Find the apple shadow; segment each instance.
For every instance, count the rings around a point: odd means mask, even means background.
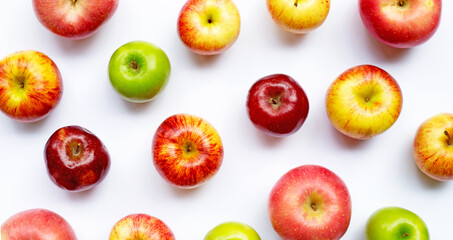
[[[276,34],[283,43],[290,46],[294,46],[299,44],[307,37],[307,33],[303,34],[298,34],[290,32],[289,32],[281,28],[276,25],[274,28],[276,32]]]
[[[275,147],[281,144],[283,144],[282,143],[286,137],[276,137],[268,135],[264,133],[257,129],[255,129],[255,132],[261,143],[266,147]],[[286,136],[289,137],[291,136]]]
[[[59,46],[66,52],[75,53],[79,54],[78,53],[82,51],[87,50],[90,45],[95,45],[96,40],[99,36],[100,35],[95,33],[95,34],[83,39],[79,39],[77,40],[65,38],[55,34],[53,34],[52,39],[58,44],[55,44]]]
[[[23,122],[15,121],[14,119],[14,125],[16,128],[17,129],[24,132],[32,132],[37,131],[43,127],[51,116],[46,116],[46,117],[38,121],[34,122]],[[51,114],[53,113],[49,113],[49,115]]]
[[[146,111],[152,103],[153,101],[154,100],[147,102],[139,103],[131,102],[121,98],[120,100],[125,107],[126,105],[126,108],[129,112],[138,114],[143,112]]]
[[[199,54],[189,51],[190,56],[193,60],[197,66],[202,67],[208,67],[215,63],[222,53],[214,55],[203,55]]]
[[[374,37],[367,33],[368,44],[372,51],[378,53],[378,56],[386,61],[394,62],[392,61],[398,61],[403,58],[409,53],[410,49],[392,47],[385,44],[374,38]]]
[[[169,187],[173,194],[174,195],[179,198],[189,198],[189,197],[194,195],[198,193],[197,192],[201,191],[201,189],[203,186],[203,185],[193,188],[180,188],[169,184],[168,188]]]
[[[428,176],[420,170],[414,160],[413,150],[413,146],[411,141],[408,148],[408,155],[407,160],[408,158],[409,163],[412,167],[413,173],[414,171],[416,175],[418,180],[425,186],[431,189],[436,188],[434,189],[440,188],[445,186],[445,182],[436,180]]]
[[[358,148],[362,146],[367,143],[371,139],[365,140],[360,140],[349,137],[340,132],[332,126],[330,126],[331,131],[334,138],[336,140],[343,146],[350,149]]]

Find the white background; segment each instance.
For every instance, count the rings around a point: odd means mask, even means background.
[[[330,13],[322,26],[313,32],[302,36],[286,33],[276,26],[267,11],[264,0],[235,0],[242,22],[239,40],[226,52],[216,57],[205,57],[192,54],[180,41],[176,32],[176,21],[184,0],[122,0],[115,15],[97,34],[85,40],[73,41],[60,38],[41,26],[34,14],[31,1],[2,1],[0,5],[0,57],[21,50],[32,49],[42,51],[54,60],[62,73],[64,86],[63,98],[57,108],[45,120],[30,124],[18,123],[0,114],[0,223],[16,212],[32,208],[46,208],[60,214],[70,223],[81,240],[107,239],[114,222],[131,213],[146,213],[161,219],[170,226],[177,239],[200,240],[211,228],[224,221],[239,221],[251,225],[264,240],[279,239],[271,226],[267,213],[267,197],[274,183],[288,170],[304,164],[318,164],[328,168],[340,176],[349,188],[352,199],[352,221],[343,239],[363,240],[366,220],[376,209],[387,206],[400,206],[413,211],[425,220],[433,240],[451,237],[453,183],[430,180],[419,171],[413,161],[412,143],[416,129],[426,119],[440,112],[453,112],[451,102],[453,90],[451,75],[453,48],[453,2],[444,0],[441,24],[436,34],[427,43],[409,50],[399,50],[382,45],[368,35],[360,19],[356,0],[332,0]],[[368,141],[355,141],[342,136],[331,125],[326,115],[324,103],[326,90],[333,80],[345,70],[358,64],[372,64],[387,70],[399,83],[403,93],[403,109],[397,122],[386,132]],[[202,117],[214,125],[223,140],[225,153],[223,165],[213,179],[195,190],[179,190],[166,183],[155,170],[151,156],[151,141],[155,130],[164,119],[176,113],[191,113]],[[48,178],[43,158],[43,146],[54,131],[66,125],[80,125],[94,132],[105,144],[111,155],[111,169],[104,181],[91,191],[70,194],[58,188]],[[246,115],[245,102],[248,90],[257,79],[273,73],[285,73],[296,79],[307,93],[310,103],[310,112],[302,128],[295,134],[283,139],[266,137],[254,128]],[[146,40],[159,46],[167,53],[172,65],[171,77],[166,89],[152,102],[145,104],[127,103],[115,93],[108,80],[107,67],[111,54],[121,45],[132,40]]]

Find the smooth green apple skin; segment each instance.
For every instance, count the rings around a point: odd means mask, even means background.
[[[205,240],[261,240],[261,239],[257,232],[253,228],[246,224],[238,222],[227,222],[220,224],[215,227],[208,232],[204,239]]]
[[[144,41],[132,41],[121,46],[114,52],[110,59],[108,69],[110,82],[115,90],[126,100],[139,103],[149,101],[155,98],[165,87],[168,83],[171,71],[171,65],[169,60],[164,51],[155,45]]]
[[[406,209],[398,207],[387,207],[378,210],[372,214],[368,220],[366,228],[367,240],[399,240],[403,239],[408,240],[429,240],[429,233],[426,225],[420,217],[414,213]]]

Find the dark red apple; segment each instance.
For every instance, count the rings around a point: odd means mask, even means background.
[[[159,174],[168,182],[178,187],[185,188],[193,188],[198,186],[212,178],[219,169],[222,163],[223,157],[223,145],[219,135],[213,126],[202,118],[187,114],[178,114],[169,117],[159,126],[155,133],[152,145],[154,164]]]
[[[64,218],[54,212],[44,209],[30,209],[15,214],[6,220],[1,227],[1,239],[4,240],[68,240],[77,240],[76,236],[72,228]]]
[[[55,184],[64,189],[71,191],[80,191],[90,189],[104,179],[110,167],[110,159],[108,151],[99,138],[86,129],[79,126],[67,126],[61,128],[54,132],[48,140],[45,146],[44,156],[48,171],[49,176]]]
[[[308,114],[309,108],[309,104],[308,99],[304,91],[298,83],[290,76],[283,74],[274,74],[262,78],[253,84],[249,91],[246,104],[249,118],[256,127],[271,136],[282,137],[292,134],[299,130],[303,124]]]
[[[305,165],[292,169],[281,177],[274,186],[271,192],[268,205],[269,215],[274,229],[282,239],[289,240],[298,240],[302,239],[311,240],[317,239],[336,240],[340,239],[345,233],[349,226],[351,215],[351,201],[349,192],[344,182],[333,172],[321,166],[311,165]]]

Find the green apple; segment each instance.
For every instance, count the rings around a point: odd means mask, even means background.
[[[367,240],[394,240],[398,239],[417,240],[429,240],[429,235],[427,227],[422,219],[414,213],[405,209],[397,207],[387,207],[378,210],[372,214],[368,220],[366,228]]]
[[[257,233],[253,228],[243,223],[237,222],[227,222],[220,224],[215,227],[208,232],[204,239],[205,240],[261,240],[260,236]]]
[[[115,90],[125,99],[132,102],[146,102],[151,100],[157,96],[166,86],[170,77],[171,67],[169,59],[163,50],[156,46],[150,43],[142,41],[132,41],[121,46],[114,52],[110,59],[108,68],[110,81]]]

